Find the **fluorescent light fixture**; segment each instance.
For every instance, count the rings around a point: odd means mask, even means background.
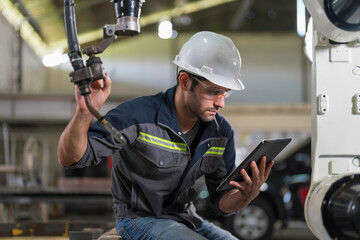
[[[302,0],[297,0],[297,33],[300,37],[304,37],[305,36],[306,28],[306,15],[305,6]]]
[[[171,38],[171,37],[173,33],[172,23],[170,21],[166,20],[166,21],[161,21],[158,27],[158,36],[163,39],[167,39]]]
[[[42,58],[42,62],[44,66],[49,67],[54,67],[59,65],[63,63],[65,63],[69,61],[68,55],[67,54],[63,54],[62,50],[58,49],[51,53],[46,55]]]

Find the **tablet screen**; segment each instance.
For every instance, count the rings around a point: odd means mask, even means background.
[[[251,177],[252,173],[250,165],[250,161],[254,161],[259,165],[262,156],[266,156],[267,163],[274,160],[277,155],[291,142],[291,138],[285,138],[283,139],[272,139],[262,140],[258,145],[245,159],[217,188],[218,191],[229,188],[231,188],[234,186],[229,185],[229,181],[233,180],[239,182],[243,181],[242,175],[240,173],[240,169],[245,169],[249,176]]]

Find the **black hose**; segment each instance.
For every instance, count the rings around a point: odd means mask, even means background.
[[[92,114],[97,118],[99,123],[113,136],[116,141],[122,144],[126,144],[126,140],[124,136],[109,122],[108,122],[106,118],[104,117],[92,106],[89,95],[86,95],[84,96],[87,107]]]
[[[75,15],[74,0],[64,0],[64,19],[66,35],[68,44],[68,48],[70,61],[75,72],[85,68],[85,66],[82,58],[81,51],[77,36],[76,20]],[[90,79],[83,79],[85,80],[76,81],[75,84],[77,83],[80,94],[84,96],[87,107],[92,114],[97,118],[100,123],[114,138],[118,142],[122,144],[126,144],[126,140],[124,136],[99,113],[93,106],[90,100],[90,96],[89,95],[91,92],[89,84]]]
[[[101,119],[102,117],[102,115],[92,106],[89,95],[86,95],[84,96],[86,105],[88,109],[97,119]]]
[[[64,17],[65,29],[67,38],[69,54],[70,61],[75,71],[85,67],[84,63],[82,59],[81,51],[77,36],[76,20],[74,4],[74,0],[64,0]]]
[[[75,5],[74,0],[64,0],[64,18],[65,30],[67,39],[68,47],[68,53],[71,65],[75,71],[86,68],[82,58],[81,49],[78,41],[77,34],[76,20],[75,11]],[[89,80],[84,80],[75,83],[79,86],[79,91],[81,95],[88,95],[91,91],[89,85]]]

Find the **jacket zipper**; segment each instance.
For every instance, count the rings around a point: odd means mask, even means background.
[[[184,138],[176,132],[171,128],[168,126],[161,123],[158,123],[159,125],[168,129],[174,134],[183,140],[183,141],[186,145],[190,159],[190,162],[189,160],[185,169],[185,172],[187,169],[189,164],[190,164],[192,156],[191,157],[191,152],[190,148]],[[183,217],[179,215],[176,216],[178,216],[184,220],[192,225],[194,229],[196,229],[196,225],[190,220]],[[194,152],[196,152],[196,151],[202,143],[207,141],[202,141],[204,142],[199,142],[199,143]],[[178,187],[179,190],[181,185],[182,185],[183,181],[178,185],[179,189]],[[175,198],[175,202],[178,195],[178,191]],[[188,210],[187,211],[190,217],[191,216],[192,216]],[[184,180],[186,178],[184,177],[182,180]]]

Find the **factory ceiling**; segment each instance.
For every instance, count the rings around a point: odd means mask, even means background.
[[[296,31],[296,0],[171,0],[148,0],[142,5],[140,23],[142,32],[157,32],[158,23],[164,19],[171,20],[174,29],[178,32],[206,30],[221,32],[257,32],[261,31],[274,32],[283,32]],[[30,28],[33,35],[37,35],[37,40],[32,41],[36,48],[40,49],[40,44],[44,45],[43,51],[37,51],[43,54],[52,49],[66,49],[66,37],[64,28],[63,13],[64,0],[1,0],[0,9],[5,17],[11,20],[10,10],[18,12],[23,18],[22,23]],[[79,40],[82,47],[98,42],[102,37],[102,28],[104,24],[116,24],[114,4],[107,0],[75,0],[76,17]],[[15,27],[17,23],[12,23]]]

